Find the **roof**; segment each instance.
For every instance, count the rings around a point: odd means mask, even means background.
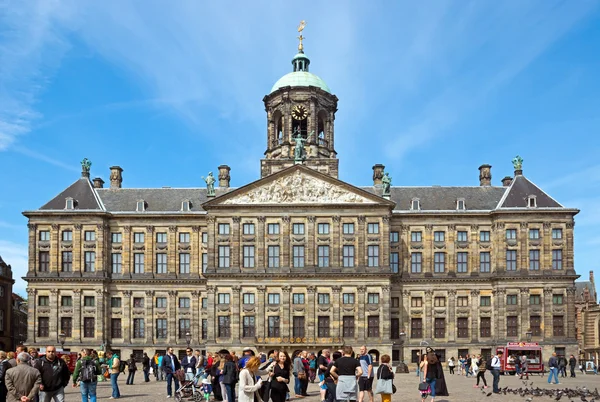
[[[578,281],[574,283],[576,288],[575,301],[578,302],[584,302],[589,301],[593,303],[596,302],[597,298],[596,292],[594,284],[590,281]],[[589,298],[588,300],[584,297],[586,288],[588,290]]]
[[[535,196],[537,208],[562,208],[563,206],[556,201],[542,190],[536,185],[525,177],[521,175],[517,175],[512,182],[508,189],[508,191],[501,202],[500,208],[528,208],[528,196]]]
[[[85,177],[81,177],[50,201],[41,207],[40,210],[64,210],[66,206],[66,199],[70,197],[75,201],[75,209],[84,210],[103,210],[95,192],[89,179]]]
[[[287,74],[280,78],[273,86],[270,93],[272,93],[279,89],[287,86],[296,87],[307,87],[312,86],[317,87],[331,94],[331,91],[325,82],[321,78],[316,75],[309,72],[301,71],[295,71]]]
[[[143,200],[146,204],[146,212],[174,212],[181,211],[182,201],[190,201],[190,212],[198,212],[203,211],[201,205],[208,200],[206,193],[206,188],[166,188],[144,189],[131,189],[98,189],[96,190],[104,205],[106,211],[113,212],[135,212],[137,207],[137,202]],[[231,188],[228,189],[216,188],[216,196],[222,195],[232,190]]]

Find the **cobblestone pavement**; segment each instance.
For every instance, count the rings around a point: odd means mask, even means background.
[[[459,402],[482,401],[490,402],[505,401],[526,401],[518,395],[492,395],[487,398],[487,393],[491,392],[491,375],[485,375],[490,388],[483,390],[472,388],[475,383],[474,379],[456,375],[450,375],[446,373],[446,378],[450,396],[436,398],[436,402]],[[166,401],[166,383],[153,381],[143,384],[143,376],[136,376],[135,385],[125,385],[126,375],[121,374],[119,378],[119,386],[123,400],[146,402]],[[551,385],[547,383],[547,377],[542,377],[538,375],[531,376],[528,385],[533,382],[533,386],[547,389],[584,387],[585,386],[593,390],[596,386],[600,388],[600,376],[581,374],[574,379],[568,378],[559,378],[561,385]],[[397,374],[395,384],[399,391],[393,396],[392,401],[420,401],[420,395],[417,390],[417,379],[414,373],[409,374]],[[500,376],[500,388],[507,387],[515,388],[524,387],[524,383],[513,376]],[[310,396],[306,398],[298,399],[292,397],[292,401],[319,402],[319,394],[317,384],[309,384],[308,392]],[[107,400],[111,395],[111,388],[109,382],[98,383],[98,400]],[[67,402],[81,401],[79,389],[68,387],[66,399]],[[534,397],[533,401],[545,402],[554,400],[547,397]],[[375,400],[378,402],[382,399],[376,395]],[[562,398],[561,401],[571,401],[567,398]],[[289,388],[293,390],[293,384],[290,384]],[[579,402],[580,398],[572,399]]]

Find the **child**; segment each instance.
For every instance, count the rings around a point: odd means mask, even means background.
[[[210,380],[209,380],[205,378],[205,379],[202,380],[202,385],[200,389],[203,394],[205,400],[208,402],[210,398],[210,394],[212,393],[212,388]]]

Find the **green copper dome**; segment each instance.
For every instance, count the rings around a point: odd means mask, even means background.
[[[319,77],[309,72],[308,68],[310,61],[306,55],[301,50],[292,60],[293,72],[287,74],[282,77],[275,83],[270,92],[271,93],[279,89],[287,86],[296,87],[305,87],[312,86],[317,87],[329,93],[332,93],[326,83]]]

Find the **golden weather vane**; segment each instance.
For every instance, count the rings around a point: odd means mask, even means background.
[[[301,34],[297,37],[299,40],[299,44],[298,48],[299,52],[303,53],[303,45],[302,41],[305,39],[302,34],[302,32],[304,29],[306,25],[306,21],[304,20],[302,20],[299,25],[297,29],[297,31]]]

